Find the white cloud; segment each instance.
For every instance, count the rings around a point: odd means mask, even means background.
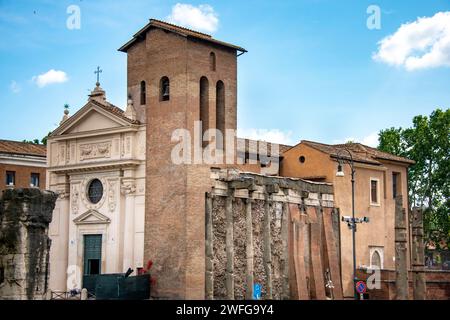
[[[20,92],[21,90],[21,88],[18,83],[14,80],[13,80],[10,85],[10,90],[14,93],[16,94]]]
[[[66,73],[63,71],[59,71],[52,69],[47,72],[43,74],[36,76],[32,77],[32,81],[36,83],[38,87],[42,88],[50,84],[59,83],[63,83],[67,81],[68,81],[68,77]]]
[[[292,137],[292,131],[284,132],[278,129],[238,129],[237,133],[239,138],[245,138],[255,140],[260,140],[273,143],[283,144],[290,145],[294,144]]]
[[[184,4],[178,3],[172,7],[172,12],[166,19],[171,23],[177,24],[186,27],[201,31],[212,33],[216,31],[218,27],[219,20],[218,15],[210,5],[204,4],[197,7],[189,4]]]
[[[378,145],[378,132],[374,132],[367,136],[362,139],[361,142],[362,144],[370,146],[376,148]]]
[[[408,71],[445,66],[450,67],[450,11],[446,12],[438,12],[432,17],[422,17],[413,22],[404,24],[393,34],[386,37],[379,42],[378,52],[373,54],[373,59],[392,65],[405,67]]]
[[[374,132],[362,138],[359,138],[349,137],[345,139],[341,140],[335,140],[334,139],[333,144],[342,144],[350,141],[359,143],[375,148],[378,146],[378,132]]]

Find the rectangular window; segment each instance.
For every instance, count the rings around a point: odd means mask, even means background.
[[[379,204],[378,189],[378,180],[372,179],[370,181],[370,185],[371,191],[370,189],[371,199],[371,204]]]
[[[15,185],[15,172],[13,171],[6,171],[6,184],[7,186],[11,186]]]
[[[393,193],[393,197],[394,199],[400,194],[399,187],[400,184],[399,181],[400,174],[395,172],[392,175],[392,181]]]
[[[31,173],[31,177],[30,182],[31,186],[35,187],[39,187],[40,185],[39,186],[40,181],[40,177],[39,173]]]

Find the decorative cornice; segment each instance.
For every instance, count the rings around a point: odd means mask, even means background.
[[[44,169],[47,165],[47,162],[46,157],[27,155],[10,154],[0,153],[0,162],[3,164],[19,165],[24,166],[43,167]]]
[[[88,172],[102,170],[116,169],[120,169],[128,167],[132,167],[140,165],[142,161],[136,160],[121,160],[117,161],[106,161],[90,163],[66,166],[62,166],[48,167],[48,171],[54,173],[67,173],[65,174],[80,172]]]
[[[130,132],[137,132],[140,128],[146,125],[138,125],[132,124],[134,125],[129,125],[121,127],[109,128],[79,132],[60,135],[49,138],[48,142],[53,142],[57,141],[73,139],[91,137],[96,137],[113,134],[117,133]]]

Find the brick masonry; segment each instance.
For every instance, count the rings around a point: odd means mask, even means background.
[[[200,120],[200,78],[204,76],[209,80],[209,128],[215,128],[216,118],[216,84],[220,79],[225,85],[225,129],[236,129],[236,97],[237,61],[236,50],[204,41],[151,27],[146,34],[145,38],[128,49],[128,91],[132,98],[137,112],[137,118],[147,124],[146,205],[144,259],[154,261],[153,272],[157,280],[153,294],[160,298],[181,298],[204,299],[204,224],[204,195],[211,185],[209,178],[209,167],[202,165],[176,165],[171,162],[171,152],[176,143],[171,141],[173,131],[177,129],[188,129],[194,138],[194,122]],[[160,101],[160,81],[162,77],[168,77],[170,81],[170,101]],[[140,105],[140,81],[146,81],[146,105]],[[216,54],[216,71],[210,70],[210,52]]]
[[[15,183],[14,188],[30,188],[31,173],[38,173],[40,180],[40,188],[45,188],[46,174],[46,168],[42,167],[22,166],[18,165],[4,164],[0,163],[0,191],[6,190],[6,171],[15,171]]]

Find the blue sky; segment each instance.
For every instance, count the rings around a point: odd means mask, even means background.
[[[379,130],[393,126],[409,126],[414,115],[429,114],[437,107],[449,108],[450,102],[450,33],[450,15],[435,16],[440,12],[450,12],[450,2],[446,0],[412,1],[352,0],[342,1],[320,0],[284,1],[229,1],[75,0],[60,0],[12,1],[0,0],[0,119],[0,138],[17,140],[40,138],[56,127],[62,117],[64,103],[70,104],[72,114],[85,104],[89,92],[95,85],[94,71],[98,64],[103,70],[101,82],[109,101],[124,108],[126,100],[126,55],[116,50],[152,18],[163,19],[176,18],[173,10],[177,3],[189,4],[191,8],[201,8],[204,14],[214,17],[212,27],[207,15],[205,28],[213,31],[214,37],[246,48],[249,52],[238,58],[238,126],[244,135],[278,140],[282,142],[293,143],[303,139],[334,143],[352,139],[373,144],[375,135]],[[80,7],[80,29],[70,30],[66,25],[69,15],[66,10],[71,4]],[[367,20],[371,15],[366,12],[369,5],[377,5],[381,12],[381,29],[367,28]],[[61,72],[52,83],[40,82],[38,77],[51,70]],[[385,43],[384,50],[379,43],[389,35],[395,36]],[[400,31],[400,25],[417,21]],[[430,19],[417,23],[418,16]],[[372,57],[378,52],[379,60]],[[418,48],[418,43],[426,44]]]

